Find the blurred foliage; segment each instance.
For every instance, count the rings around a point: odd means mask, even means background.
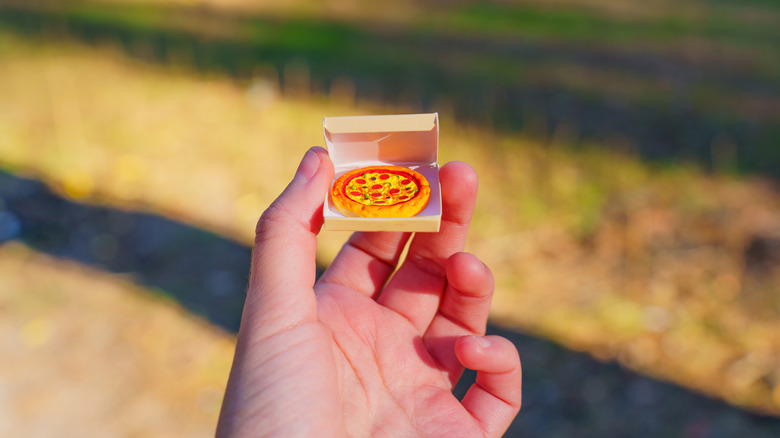
[[[131,2],[5,4],[0,15],[0,163],[7,170],[43,181],[66,198],[124,209],[151,211],[250,243],[259,212],[282,190],[306,147],[321,142],[321,116],[434,110],[441,115],[441,161],[461,159],[475,166],[482,184],[469,245],[497,274],[494,319],[592,354],[763,412],[780,414],[780,242],[780,207],[777,185],[780,107],[778,6],[772,2],[583,2],[401,2],[383,9],[361,2],[254,4],[237,0],[222,8],[208,2],[199,7]],[[320,237],[320,262],[327,264],[346,235],[327,232]],[[105,241],[92,248],[105,255]]]
[[[29,35],[65,36],[96,44],[116,45],[142,59],[223,72],[240,79],[249,79],[261,68],[285,69],[290,64],[303,66],[313,91],[324,92],[348,79],[361,98],[452,113],[458,122],[471,121],[514,132],[536,129],[541,140],[563,125],[573,128],[573,139],[612,145],[615,138],[623,138],[643,156],[666,162],[697,162],[708,169],[777,174],[780,166],[773,151],[780,140],[774,127],[780,120],[780,54],[777,50],[779,10],[770,4],[745,6],[738,3],[689,1],[657,4],[642,13],[641,2],[600,2],[597,8],[576,2],[555,7],[535,2],[423,2],[419,4],[406,2],[378,10],[365,2],[352,2],[346,6],[318,6],[301,1],[275,7],[238,2],[245,10],[218,6],[186,7],[170,2],[45,2],[2,7],[1,25]],[[282,83],[296,78],[280,75]]]
[[[772,20],[759,20],[752,26],[746,28],[744,21],[725,10],[714,7],[700,15],[682,13],[651,17],[626,17],[621,19],[583,8],[551,8],[538,5],[484,2],[470,3],[433,16],[433,24],[453,32],[473,32],[490,35],[527,37],[533,39],[571,40],[580,43],[596,42],[621,45],[648,42],[668,43],[682,38],[701,37],[710,39],[716,42],[743,45],[762,45],[769,49],[778,35]],[[772,12],[776,14],[779,9],[775,7]]]

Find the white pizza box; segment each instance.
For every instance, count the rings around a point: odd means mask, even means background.
[[[380,231],[435,232],[439,230],[442,210],[438,158],[438,113],[423,114],[357,116],[343,117],[323,117],[323,128],[327,150],[335,168],[335,175],[332,184],[342,175],[357,168],[379,165],[391,165],[407,167],[420,173],[428,180],[431,188],[430,199],[425,209],[414,217],[402,218],[369,218],[344,216],[333,204],[329,189],[323,210],[324,228],[331,231]]]

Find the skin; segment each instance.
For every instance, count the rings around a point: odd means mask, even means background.
[[[503,434],[521,407],[521,372],[519,355],[513,344],[500,336],[484,336],[494,280],[489,269],[474,255],[462,252],[475,202],[477,187],[476,173],[465,163],[451,162],[441,168],[443,215],[440,233],[418,233],[412,241],[405,261],[396,269],[403,248],[410,236],[407,232],[354,233],[323,276],[315,283],[316,236],[322,225],[322,204],[333,177],[333,167],[324,148],[312,148],[306,153],[290,185],[259,219],[252,262],[252,271],[234,360],[217,429],[217,437],[443,437],[497,437]],[[477,370],[477,379],[460,403],[450,392],[465,367]]]

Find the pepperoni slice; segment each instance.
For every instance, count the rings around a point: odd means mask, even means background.
[[[383,188],[384,187],[380,184],[373,184],[375,185],[371,186],[371,189],[375,190],[379,190]]]
[[[386,180],[390,178],[390,175],[388,174],[382,174],[378,177],[382,180]]]
[[[375,204],[383,204],[386,202],[384,201],[380,200],[378,201],[374,201]]]
[[[375,193],[371,193],[370,196],[373,197],[378,198],[376,197],[381,197],[382,195],[381,193],[373,192]]]
[[[358,184],[366,184],[367,182],[366,180],[362,178],[359,178],[354,181]]]
[[[351,194],[349,195],[356,196],[360,196],[361,193],[357,191],[353,191],[349,193]]]
[[[401,181],[401,184],[406,185],[410,184],[412,181],[409,179],[405,179]]]
[[[396,194],[400,192],[400,189],[396,188],[393,188],[389,190],[389,193],[392,194]]]
[[[401,196],[397,199],[401,200],[405,200],[409,198],[408,196]]]

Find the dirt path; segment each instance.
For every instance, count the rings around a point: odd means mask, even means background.
[[[3,359],[0,369],[0,435],[10,437],[212,437],[232,356],[234,337],[184,311],[174,302],[162,299],[131,283],[119,275],[95,271],[73,262],[59,260],[34,252],[19,244],[10,243],[0,248],[0,355]]]

